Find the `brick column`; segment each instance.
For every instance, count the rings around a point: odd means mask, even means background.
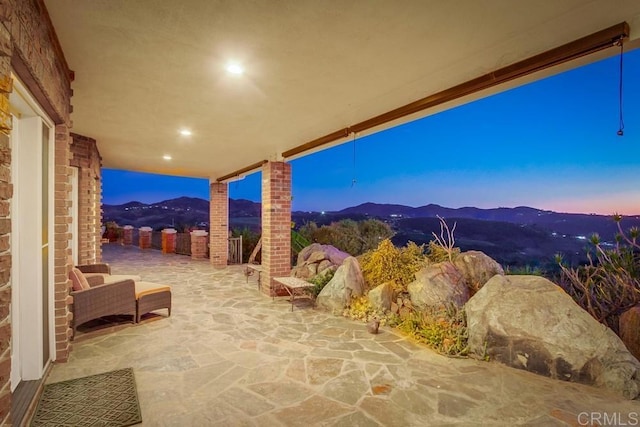
[[[226,266],[228,262],[228,238],[229,234],[228,217],[228,185],[225,183],[212,182],[210,186],[210,261],[212,265],[222,267]]]
[[[142,227],[140,228],[139,229],[139,248],[142,249],[147,249],[151,248],[151,238],[152,228],[150,227]]]
[[[11,67],[11,39],[9,33],[1,26],[0,37],[0,332],[0,425],[11,424],[11,399],[10,382],[11,360],[11,324],[10,307],[12,294],[10,276],[12,258],[10,244],[11,221],[10,216],[10,206],[13,189],[11,182],[11,152],[9,136],[12,125],[8,97],[12,90]]]
[[[162,229],[162,254],[175,253],[176,251],[176,235],[177,231],[174,228]]]
[[[289,276],[291,268],[291,165],[284,162],[267,162],[262,169],[262,265],[265,270],[261,284],[262,292],[273,296],[279,289],[271,279],[274,277]]]
[[[133,229],[134,227],[130,225],[125,225],[123,228],[123,244],[126,245],[132,245],[133,243]]]
[[[54,264],[55,296],[54,300],[55,308],[55,328],[56,350],[55,360],[59,362],[67,361],[71,347],[70,342],[73,332],[70,326],[72,314],[69,308],[72,298],[69,294],[72,285],[68,277],[69,272],[73,266],[73,262],[70,244],[72,215],[71,210],[71,196],[72,186],[70,180],[71,173],[70,166],[72,141],[68,127],[64,125],[58,125],[55,129],[55,152],[54,156],[55,168],[55,194],[54,201],[55,217],[54,240]]]
[[[78,208],[78,245],[79,251],[78,258],[79,264],[92,264],[101,262],[101,230],[102,220],[101,197],[101,158],[97,148],[96,140],[79,134],[71,133],[72,142],[71,147],[72,155],[70,165],[78,168],[79,175]]]

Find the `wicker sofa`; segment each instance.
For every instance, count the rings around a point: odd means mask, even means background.
[[[131,315],[134,323],[136,318],[136,300],[135,283],[133,279],[127,278],[117,281],[105,283],[102,277],[91,278],[84,277],[81,269],[73,269],[69,275],[74,285],[74,290],[69,293],[73,298],[72,310],[73,314],[73,329],[74,333],[81,324],[107,315]],[[86,284],[78,284],[78,280]]]

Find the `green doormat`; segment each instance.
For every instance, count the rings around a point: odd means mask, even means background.
[[[132,368],[124,369],[46,385],[30,426],[71,426],[75,427],[86,426],[121,427],[129,426],[142,422],[133,372]]]

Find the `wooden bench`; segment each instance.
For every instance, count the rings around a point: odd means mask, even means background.
[[[264,270],[262,266],[259,264],[247,264],[246,266],[245,273],[247,284],[248,282],[248,278],[257,272],[258,274],[257,279],[257,283],[258,289],[260,292],[261,280],[261,274]]]
[[[295,297],[298,296],[306,297],[310,299],[315,307],[315,299],[313,295],[310,291],[314,286],[313,284],[301,279],[287,276],[288,277],[279,277],[273,278],[274,281],[281,285],[287,292],[290,296],[291,306],[291,310],[293,311]]]

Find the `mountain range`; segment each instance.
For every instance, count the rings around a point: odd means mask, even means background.
[[[410,240],[420,244],[433,240],[432,234],[441,232],[438,216],[444,218],[450,226],[456,225],[456,244],[463,250],[481,250],[506,265],[523,265],[551,263],[555,253],[562,252],[570,262],[581,262],[585,260],[584,251],[588,238],[594,233],[598,233],[605,242],[611,245],[618,230],[610,215],[563,213],[526,207],[482,209],[473,207],[449,208],[433,204],[417,207],[389,204],[365,203],[333,212],[292,212],[292,219],[298,226],[310,221],[322,225],[343,219],[361,220],[375,217],[390,224],[395,233],[393,240],[396,245],[403,245]],[[209,201],[197,198],[181,197],[150,204],[131,202],[120,205],[103,205],[103,217],[105,222],[114,221],[121,225],[150,226],[157,230],[167,227],[182,229],[196,226],[208,229],[209,213]],[[260,226],[261,203],[242,199],[229,199],[230,228],[250,228],[259,232]],[[624,217],[621,224],[626,231],[632,226],[640,227],[640,215]]]

